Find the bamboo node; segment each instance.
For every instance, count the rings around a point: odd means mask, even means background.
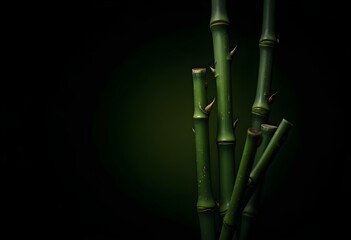
[[[223,25],[228,26],[230,24],[229,21],[223,20],[214,20],[216,21],[211,21],[210,24],[210,29],[212,29],[212,27],[220,25]]]

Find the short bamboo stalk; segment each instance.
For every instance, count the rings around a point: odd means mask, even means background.
[[[258,206],[261,194],[262,187],[261,189],[262,184],[260,184],[251,197],[249,201],[246,205],[242,212],[241,224],[239,234],[239,240],[246,240],[251,238],[253,226],[258,212]],[[262,124],[261,126],[262,138],[261,142],[256,152],[254,161],[253,166],[254,168],[257,164],[258,160],[259,160],[270,141],[277,128],[277,126],[266,124]]]
[[[230,51],[229,48],[227,29],[229,25],[226,9],[226,0],[212,0],[212,9],[210,23],[210,27],[212,34],[215,65],[215,69],[211,68],[216,78],[217,98],[217,120],[218,124],[217,133],[217,141],[219,168],[220,175],[219,179],[220,185],[220,208],[219,210],[222,217],[225,214],[229,206],[230,199],[232,192],[235,179],[235,137],[233,123],[232,103],[230,73],[230,61],[235,51]]]
[[[194,112],[193,116],[194,122],[195,144],[196,152],[197,178],[198,193],[197,208],[201,232],[201,240],[214,240],[216,236],[215,221],[215,212],[216,204],[213,196],[211,182],[210,160],[209,139],[209,114],[213,106],[214,102],[213,100],[210,104],[207,104],[205,77],[206,79],[206,68],[196,68],[192,70],[194,97]]]
[[[288,121],[283,118],[278,127],[269,143],[256,165],[252,170],[250,174],[247,189],[244,200],[244,205],[246,205],[248,201],[256,190],[258,185],[262,180],[272,162],[284,143],[286,139],[289,132],[293,125]]]
[[[220,236],[220,240],[232,240],[233,237],[237,229],[241,213],[240,211],[242,202],[242,199],[244,195],[251,167],[254,160],[255,155],[259,140],[261,136],[261,132],[252,128],[248,128],[247,135],[243,152],[234,186],[228,210],[224,217],[221,231]]]

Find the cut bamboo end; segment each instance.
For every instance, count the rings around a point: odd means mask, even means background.
[[[275,132],[268,144],[266,148],[258,161],[256,165],[252,170],[250,174],[250,181],[254,184],[258,182],[265,173],[267,170],[270,164],[273,160],[278,151],[281,147],[285,140],[289,131],[293,125],[288,121],[286,119],[282,119],[281,122]],[[252,183],[248,184],[252,186]]]
[[[197,74],[202,73],[206,73],[206,68],[193,68],[192,71],[192,73]]]
[[[277,126],[268,124],[261,124],[261,130],[264,131],[272,132],[276,130],[277,128]]]
[[[254,137],[257,137],[261,135],[261,131],[257,129],[253,128],[249,128],[248,130],[248,134]]]

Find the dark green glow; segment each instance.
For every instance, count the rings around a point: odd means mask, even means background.
[[[118,191],[122,192],[150,214],[170,219],[184,227],[198,229],[198,218],[195,206],[197,195],[194,135],[192,131],[193,126],[193,101],[191,68],[201,66],[211,66],[213,62],[211,35],[206,24],[203,28],[193,31],[180,31],[161,36],[132,50],[129,56],[123,60],[121,65],[116,68],[100,98],[94,131],[101,154],[99,160],[106,171],[115,181],[119,187]],[[255,64],[258,60],[256,39],[237,33],[237,42],[240,49],[232,61],[233,78],[243,80],[233,82],[232,97],[239,107],[234,113],[239,120],[236,134],[237,139],[245,139],[247,128],[250,124],[250,105],[255,93]],[[294,82],[277,67],[274,77],[280,81],[273,81],[275,87],[285,98],[275,102],[271,116],[272,122],[279,122],[283,114],[293,122],[298,122],[297,94],[289,89],[294,88]],[[214,111],[209,119],[210,152],[213,181],[213,194],[219,200],[219,188],[218,161],[216,139],[217,117]],[[286,159],[291,162],[294,156],[293,151],[298,132],[296,128],[286,147],[288,156],[285,155],[283,167],[287,167]],[[216,96],[216,80],[208,72],[208,100]],[[240,159],[244,142],[239,140],[235,154],[235,159]],[[278,187],[273,180],[271,188],[265,189],[268,194]],[[284,175],[284,171],[277,172],[272,169],[272,173]],[[213,110],[217,112],[218,103],[217,99]]]

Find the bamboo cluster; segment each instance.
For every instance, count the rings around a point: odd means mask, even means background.
[[[237,47],[230,49],[228,35],[229,21],[226,8],[226,0],[212,0],[210,26],[213,42],[214,60],[215,66],[210,68],[216,80],[216,98],[209,102],[206,95],[206,68],[196,68],[192,69],[194,99],[194,116],[193,114],[195,140],[198,192],[197,208],[202,240],[230,240],[234,239],[245,240],[251,239],[254,221],[259,211],[258,205],[261,195],[263,180],[269,167],[283,144],[292,126],[290,122],[283,118],[278,125],[269,123],[270,105],[275,94],[271,94],[272,68],[273,64],[274,50],[277,43],[274,28],[275,0],[263,0],[263,12],[262,31],[259,46],[260,53],[256,95],[251,109],[252,119],[251,125],[247,130],[243,152],[239,163],[235,158],[236,137],[235,133],[236,121],[233,121],[232,96],[230,65]],[[210,143],[209,134],[209,115],[216,101],[217,112],[217,144],[219,168],[219,197],[217,201],[212,190],[209,147]],[[219,214],[220,224],[216,224],[216,214]]]

